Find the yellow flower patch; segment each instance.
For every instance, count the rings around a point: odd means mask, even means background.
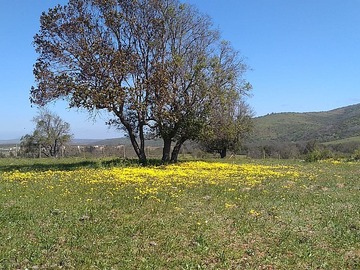
[[[73,182],[93,186],[99,184],[112,184],[114,192],[128,185],[134,186],[139,199],[148,196],[155,197],[159,194],[165,191],[169,196],[175,196],[180,193],[183,189],[200,185],[222,185],[229,184],[233,185],[232,190],[237,186],[252,186],[260,184],[263,180],[286,178],[292,180],[300,177],[300,173],[295,167],[275,165],[271,166],[252,164],[232,164],[216,162],[206,162],[199,161],[195,162],[188,162],[156,167],[133,167],[119,168],[121,167],[93,169],[85,168],[72,171],[64,171],[56,170],[23,172],[17,171],[5,172],[0,174],[0,181],[19,181],[25,185],[31,182],[54,180],[61,182]]]

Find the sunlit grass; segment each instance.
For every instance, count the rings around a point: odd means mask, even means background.
[[[140,167],[133,164],[125,166],[116,162],[88,164],[84,161],[76,161],[86,166],[59,166],[53,161],[31,170],[31,165],[19,160],[3,166],[0,176],[0,242],[0,269],[223,269],[357,269],[360,265],[360,214],[358,210],[360,183],[358,178],[359,168],[357,164],[334,161],[310,164],[305,163],[272,161],[266,162],[243,161],[237,162],[186,162],[172,165]]]

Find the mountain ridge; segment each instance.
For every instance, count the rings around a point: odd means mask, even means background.
[[[272,141],[277,142],[300,142],[314,140],[319,142],[328,143],[332,141],[343,140],[352,137],[360,136],[360,104],[356,104],[334,109],[328,111],[314,112],[306,112],[302,113],[292,112],[274,113],[254,118],[254,131],[251,137],[251,141],[264,142]]]

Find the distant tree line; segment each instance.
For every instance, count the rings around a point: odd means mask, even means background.
[[[259,143],[253,142],[251,143],[247,142],[243,144],[242,153],[243,154],[251,158],[267,158],[290,159],[302,159],[308,161],[314,161],[331,158],[349,158],[358,159],[358,149],[360,149],[360,142],[351,142],[335,144],[326,144],[320,143],[315,140],[309,140],[311,141],[298,142],[294,143],[290,142],[263,142]]]

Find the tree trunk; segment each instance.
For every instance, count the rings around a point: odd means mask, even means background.
[[[142,165],[146,165],[147,163],[147,159],[144,147],[139,147],[139,145],[137,141],[136,140],[135,136],[130,136],[130,139],[133,147],[136,153],[139,160],[139,163]]]
[[[147,164],[147,160],[146,156],[144,138],[143,129],[143,125],[140,125],[139,130],[140,128],[140,146],[139,144],[134,133],[134,130],[129,122],[124,119],[120,112],[116,112],[115,114],[117,115],[127,131],[132,145],[141,165],[145,165]]]
[[[138,154],[140,164],[145,165],[147,165],[147,160],[145,146],[144,126],[143,122],[139,124],[139,137],[140,141],[139,156]]]
[[[138,154],[139,162],[142,166],[143,165],[147,165],[147,159],[145,151],[140,151],[139,156]]]
[[[143,165],[145,165],[147,164],[147,160],[145,151],[144,142],[142,141],[140,145],[139,147],[139,145],[134,134],[133,133],[131,129],[126,126],[130,140],[134,150],[139,160],[139,163]]]
[[[163,149],[162,162],[169,162],[170,160],[171,143],[172,143],[171,139],[167,138],[163,138],[164,146],[163,144]]]
[[[58,156],[59,151],[58,146],[58,142],[55,138],[53,149],[53,157],[57,158]]]
[[[181,147],[186,140],[185,138],[180,138],[176,143],[172,152],[171,157],[171,162],[176,163],[178,160],[178,155],[180,151]]]
[[[219,151],[220,155],[221,158],[225,158],[227,154],[227,148],[225,147]]]
[[[139,145],[134,135],[133,134],[130,138],[132,145],[138,157],[139,161],[139,162],[141,165],[145,165],[147,164],[147,160],[144,146],[141,142],[141,148]]]

